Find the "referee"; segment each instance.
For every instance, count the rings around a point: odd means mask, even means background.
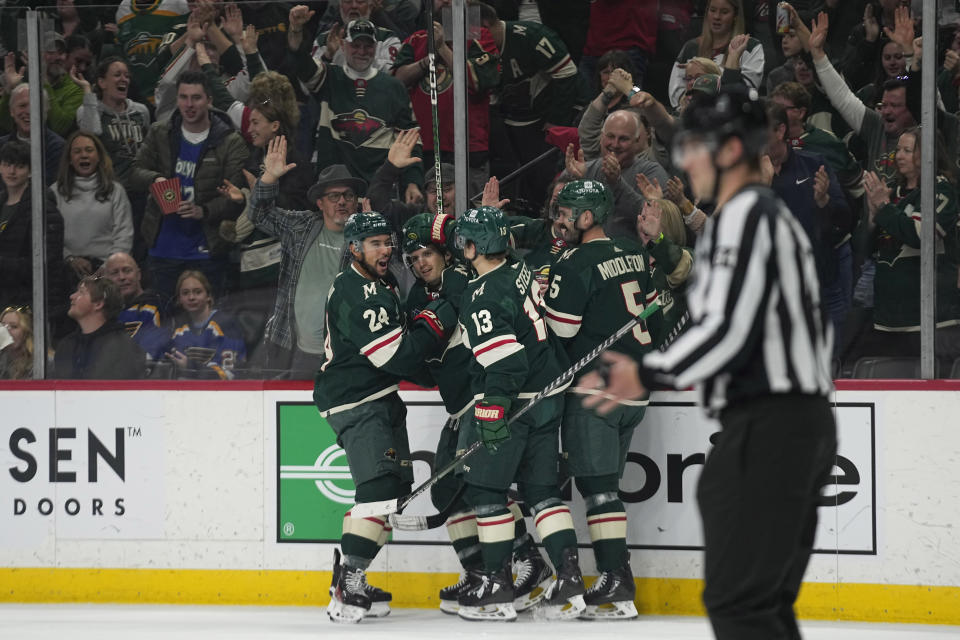
[[[801,638],[793,608],[814,540],[820,491],[832,467],[836,450],[836,427],[828,397],[832,389],[830,373],[832,330],[822,305],[814,257],[807,235],[780,199],[761,182],[760,161],[767,132],[767,117],[754,89],[730,85],[714,96],[698,96],[682,115],[682,127],[674,142],[674,165],[687,171],[695,196],[716,206],[697,245],[695,278],[687,294],[692,326],[663,352],[654,351],[644,356],[639,366],[621,354],[603,354],[610,367],[604,395],[593,396],[584,403],[614,408],[617,399],[637,397],[653,384],[665,384],[681,389],[695,384],[707,413],[718,418],[723,428],[705,464],[696,494],[703,522],[705,549],[705,586],[703,598],[716,637],[721,640],[765,640]],[[593,373],[595,386],[602,387],[606,381]]]

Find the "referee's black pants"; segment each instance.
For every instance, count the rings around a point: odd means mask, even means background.
[[[719,415],[723,430],[707,460],[698,487],[698,501],[704,528],[705,552],[705,586],[703,598],[717,640],[776,640],[801,638],[793,609],[814,541],[820,492],[830,473],[836,454],[836,427],[831,407],[825,397],[806,395],[770,395],[735,403]]]

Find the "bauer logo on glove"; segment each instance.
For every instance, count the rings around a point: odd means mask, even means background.
[[[482,442],[492,452],[497,450],[499,444],[510,438],[510,430],[506,418],[511,405],[510,398],[497,396],[488,396],[474,405],[474,425]]]
[[[504,416],[504,411],[503,407],[495,406],[484,406],[478,404],[475,408],[475,416],[478,420],[493,421],[502,420]]]

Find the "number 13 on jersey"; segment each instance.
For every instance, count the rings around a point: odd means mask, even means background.
[[[532,322],[536,333],[537,341],[541,342],[547,339],[547,328],[546,323],[540,311],[542,299],[539,297],[539,288],[533,288],[530,295],[524,297],[523,310]],[[486,308],[470,314],[473,321],[478,335],[482,335],[491,332],[493,329],[491,314]]]

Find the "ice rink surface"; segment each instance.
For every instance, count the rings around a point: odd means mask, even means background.
[[[0,638],[22,640],[48,639],[95,640],[196,640],[362,638],[382,638],[392,640],[449,640],[457,638],[489,638],[493,640],[525,640],[548,637],[552,640],[582,640],[586,637],[641,638],[645,640],[709,640],[713,638],[705,618],[649,616],[631,621],[603,622],[537,622],[529,615],[523,615],[514,623],[471,623],[435,610],[396,609],[387,618],[366,620],[356,625],[332,625],[322,608],[282,607],[49,604],[2,604],[0,608]],[[805,640],[957,640],[960,636],[960,627],[950,626],[805,621],[801,624]]]

